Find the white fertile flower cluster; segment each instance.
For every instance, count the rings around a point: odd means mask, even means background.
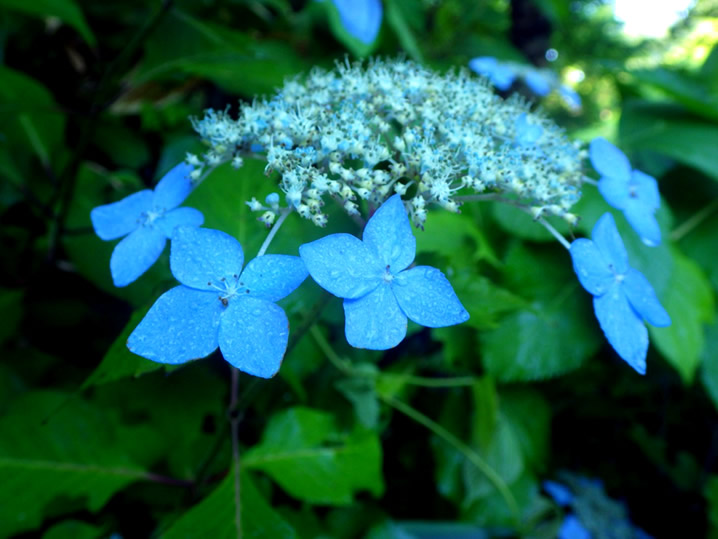
[[[339,64],[333,72],[314,68],[305,78],[289,80],[273,97],[241,105],[238,119],[232,119],[227,112],[208,110],[202,120],[192,120],[196,130],[210,148],[202,160],[209,165],[231,160],[240,167],[242,155],[261,152],[266,155],[268,171],[277,171],[281,177],[280,185],[289,206],[322,227],[327,222],[322,208],[327,195],[340,203],[350,215],[358,213],[360,198],[377,206],[395,192],[410,200],[408,209],[415,225],[421,227],[432,204],[457,212],[463,195],[482,193],[530,208],[534,216],[558,215],[573,223],[577,218],[568,211],[580,196],[582,151],[551,120],[529,110],[529,104],[515,96],[505,100],[494,94],[487,81],[462,70],[439,74],[407,60],[374,60],[367,64]],[[253,200],[256,211],[276,211]]]

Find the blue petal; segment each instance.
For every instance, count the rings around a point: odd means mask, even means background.
[[[565,516],[558,533],[558,539],[591,539],[591,533],[582,525],[580,521],[575,515],[570,514]]]
[[[509,89],[513,83],[516,77],[515,71],[510,67],[499,63],[494,70],[491,76],[491,81],[495,87],[503,91],[505,91]]]
[[[639,236],[644,244],[653,247],[660,245],[661,241],[661,233],[660,228],[652,210],[647,209],[640,201],[630,200],[624,210],[624,215],[633,229]]]
[[[569,488],[557,482],[549,480],[545,480],[542,484],[544,489],[559,506],[566,507],[572,503],[574,496]]]
[[[442,272],[435,268],[424,266],[417,266],[396,276],[392,284],[392,289],[403,312],[413,321],[426,327],[443,327],[462,323],[469,319],[469,315],[460,302],[451,285]]]
[[[400,196],[396,194],[385,201],[369,220],[363,232],[363,243],[372,250],[385,267],[390,265],[392,273],[397,273],[410,265],[414,260],[416,249],[416,243],[407,214],[406,210]]]
[[[568,86],[562,85],[559,88],[559,93],[562,98],[566,104],[573,109],[578,109],[582,107],[582,102],[579,94]]]
[[[599,191],[608,204],[616,209],[623,210],[628,202],[629,198],[629,182],[624,179],[615,177],[603,176],[598,180],[598,187]]]
[[[241,275],[240,280],[252,296],[275,302],[285,297],[295,290],[306,278],[308,274],[305,264],[300,257],[285,255],[265,255],[251,260]]]
[[[127,344],[130,351],[153,361],[169,364],[178,364],[204,357],[212,353],[218,347],[218,335],[220,319],[226,309],[215,293],[196,290],[180,285],[163,294],[155,303],[128,339]]]
[[[348,342],[352,347],[376,350],[385,350],[396,346],[405,338],[407,327],[407,318],[400,308],[390,286],[383,283],[373,291],[358,299],[348,299],[344,301],[345,321],[345,333]]]
[[[240,275],[244,258],[241,246],[236,239],[221,231],[184,226],[180,226],[175,229],[172,239],[170,258],[171,271],[177,280],[190,287],[199,289],[214,290],[220,280],[233,278]]]
[[[516,135],[516,142],[521,145],[528,145],[532,144],[538,140],[543,132],[542,127],[528,123],[526,113],[522,113],[515,120],[514,124]]]
[[[231,301],[221,321],[219,335],[219,347],[226,361],[242,371],[263,378],[272,378],[278,371],[287,346],[289,331],[288,319],[282,308],[267,300],[246,296],[242,296]]]
[[[660,206],[660,196],[657,181],[653,177],[638,170],[633,170],[630,183],[631,190],[635,192],[635,198],[641,201],[646,208],[652,210],[657,210]]]
[[[159,227],[169,239],[177,226],[187,226],[198,227],[202,225],[204,221],[203,214],[198,210],[188,207],[182,207],[170,211],[160,218],[155,221],[155,226]]]
[[[629,268],[627,251],[617,230],[613,216],[609,213],[605,213],[596,223],[592,231],[592,238],[604,261],[612,267],[615,273],[622,274],[626,272]]]
[[[593,295],[602,295],[610,288],[615,281],[615,278],[594,242],[584,238],[581,238],[573,241],[570,247],[570,253],[572,260],[574,270],[581,284],[587,291]]]
[[[382,263],[362,241],[355,237],[348,234],[333,234],[299,247],[299,253],[313,279],[323,288],[338,297],[353,299],[363,296],[378,286],[381,281],[385,270]]]
[[[478,74],[491,78],[498,64],[498,60],[493,57],[478,57],[471,59],[468,63],[469,68]]]
[[[190,174],[193,170],[192,166],[182,162],[169,171],[159,182],[155,188],[153,203],[154,208],[159,209],[169,210],[177,207],[187,198],[193,187]]]
[[[633,309],[649,323],[658,327],[665,327],[670,325],[671,321],[670,317],[657,298],[653,288],[649,282],[642,273],[631,267],[626,275],[623,284],[623,288]]]
[[[142,226],[120,241],[113,251],[110,261],[110,268],[113,280],[115,286],[120,287],[126,286],[133,282],[149,269],[159,257],[167,241],[165,236],[160,229],[152,226]]]
[[[597,137],[592,140],[589,147],[589,154],[592,165],[602,176],[606,176],[618,178],[627,181],[631,179],[631,167],[629,161],[623,152],[605,139],[601,137]]]
[[[380,0],[332,0],[339,13],[341,21],[347,32],[361,41],[366,44],[370,44],[375,40],[381,25],[382,17],[382,5]]]
[[[616,283],[604,296],[595,296],[593,302],[596,316],[607,339],[618,355],[636,370],[639,374],[645,374],[646,368],[646,358],[648,346],[648,336],[647,329],[630,304],[621,284]]]
[[[535,94],[542,97],[547,95],[551,90],[552,82],[548,76],[542,71],[530,69],[525,73],[524,78],[525,82],[533,92]]]
[[[140,225],[142,214],[151,209],[153,195],[151,190],[144,190],[132,194],[117,202],[96,207],[90,213],[91,220],[96,234],[103,240],[113,240],[128,234]]]

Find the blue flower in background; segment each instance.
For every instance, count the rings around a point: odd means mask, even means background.
[[[375,40],[379,31],[381,24],[383,12],[382,4],[380,0],[332,0],[338,11],[343,25],[347,32],[364,43],[369,44]]]
[[[160,181],[153,191],[148,189],[137,192],[117,202],[96,207],[91,212],[90,216],[96,234],[103,240],[112,240],[126,236],[114,249],[110,261],[110,269],[115,286],[124,287],[136,280],[158,259],[175,227],[181,225],[200,226],[204,220],[202,213],[192,208],[177,208],[190,193],[193,187],[190,177],[193,168],[185,163],[181,163],[168,172]]]
[[[130,351],[151,360],[167,364],[179,364],[208,355],[219,347],[226,361],[240,370],[259,377],[270,378],[278,371],[287,346],[289,326],[285,311],[274,303],[294,291],[308,275],[300,257],[283,255],[266,255],[253,259],[242,272],[244,257],[242,247],[236,239],[220,231],[190,227],[178,227],[173,235],[170,259],[171,272],[182,284],[168,291],[158,299],[128,339],[127,345]]]
[[[406,335],[407,318],[427,327],[442,327],[462,323],[469,318],[445,276],[435,268],[422,266],[406,269],[415,259],[416,244],[404,205],[399,195],[394,195],[381,206],[367,223],[361,240],[349,234],[333,234],[300,247],[299,252],[312,278],[322,287],[334,295],[343,298],[346,319],[345,330],[347,340],[353,347],[383,350],[397,346]]]
[[[660,245],[661,235],[654,213],[660,207],[660,197],[656,180],[652,177],[638,170],[632,170],[630,163],[624,153],[604,138],[599,137],[590,141],[589,154],[592,165],[601,176],[598,184],[598,188],[605,200],[613,207],[622,211],[631,226],[641,238],[644,243],[650,246]]]
[[[659,302],[651,285],[639,271],[629,266],[627,252],[610,213],[606,213],[598,221],[592,231],[593,241],[583,238],[573,241],[570,247],[574,270],[584,288],[594,296],[593,300],[595,313],[606,338],[619,355],[641,374],[645,374],[648,336],[644,320],[658,327],[668,326],[671,322],[669,315]]]
[[[591,534],[583,525],[579,519],[574,515],[570,514],[565,516],[558,532],[558,539],[591,539]]]
[[[545,480],[542,484],[544,489],[559,506],[563,507],[567,507],[573,502],[574,498],[573,494],[567,486],[552,480]]]
[[[508,64],[499,61],[493,57],[478,57],[470,60],[468,64],[473,71],[488,78],[492,85],[500,90],[505,91],[509,89],[517,77],[516,71]]]

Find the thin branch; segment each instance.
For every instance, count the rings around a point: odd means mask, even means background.
[[[257,257],[263,256],[274,238],[279,229],[282,225],[285,220],[292,210],[291,208],[287,208],[280,211],[280,216],[276,222],[275,222],[265,240],[261,246],[257,255]]]
[[[239,441],[238,437],[239,433],[239,416],[238,412],[239,392],[239,379],[240,371],[234,367],[231,367],[231,376],[230,399],[228,410],[232,441],[232,469],[234,484],[235,506],[235,523],[237,531],[237,537],[241,539],[242,534],[241,519],[241,501],[240,476],[241,470]]]
[[[706,220],[712,213],[718,209],[718,200],[717,198],[693,215],[671,232],[669,237],[672,241],[677,242],[691,232]]]
[[[562,245],[562,246],[568,250],[570,250],[570,244],[554,227],[543,218],[538,218],[537,221],[549,231]]]

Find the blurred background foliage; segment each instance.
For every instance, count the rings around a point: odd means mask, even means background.
[[[554,478],[574,487],[573,510],[596,537],[638,537],[637,527],[656,537],[718,537],[718,326],[715,321],[718,257],[718,1],[697,0],[670,29],[647,38],[615,20],[613,4],[595,0],[383,0],[384,18],[377,42],[367,46],[346,33],[332,2],[292,0],[179,0],[173,1],[0,0],[0,237],[0,537],[237,537],[227,414],[229,368],[218,356],[170,370],[128,353],[124,340],[156,298],[174,283],[165,257],[134,284],[121,290],[112,286],[107,265],[113,246],[93,236],[88,211],[150,185],[190,151],[202,151],[187,119],[210,107],[236,112],[238,103],[271,92],[287,78],[348,58],[403,55],[442,71],[467,64],[469,58],[485,55],[551,68],[582,96],[583,108],[571,110],[554,94],[540,104],[574,138],[586,141],[601,134],[617,143],[639,168],[658,177],[664,200],[659,216],[665,244],[652,250],[637,242],[620,214],[614,214],[635,266],[649,278],[674,321],[670,328],[653,329],[647,377],[640,377],[615,356],[603,338],[565,251],[532,223],[503,206],[465,206],[461,215],[437,213],[417,235],[419,260],[443,268],[472,317],[466,325],[435,330],[413,327],[406,341],[385,353],[349,349],[344,340],[341,307],[310,281],[283,302],[294,332],[280,375],[270,382],[243,376],[240,383],[241,511],[244,537],[555,537],[565,513],[542,489],[542,480]],[[277,190],[258,160],[237,172],[223,165],[198,188],[187,203],[205,213],[206,225],[235,235],[251,254],[266,235],[243,201]],[[333,231],[359,232],[336,208],[327,231],[290,218],[271,249],[295,255],[298,245]],[[578,208],[584,235],[607,208],[589,185]],[[654,9],[647,2],[637,20],[652,21]],[[519,82],[512,90],[531,95]]]

